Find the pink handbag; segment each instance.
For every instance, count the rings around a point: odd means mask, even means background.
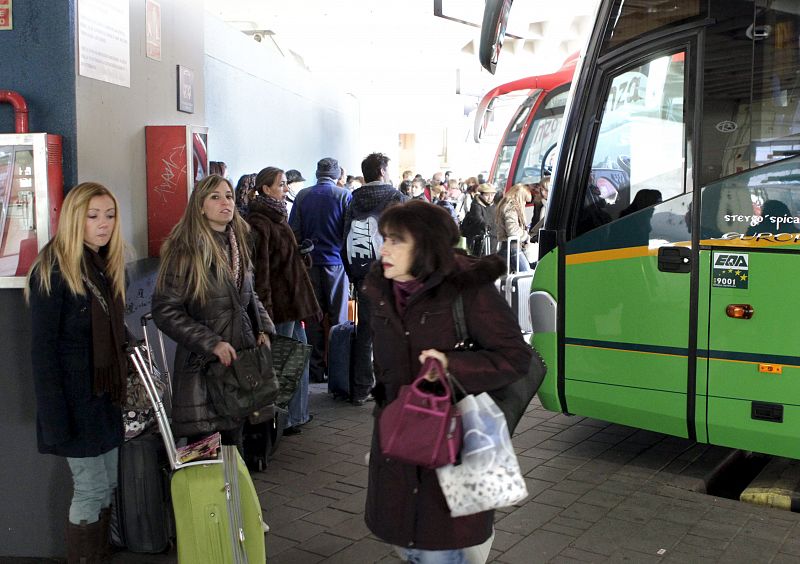
[[[409,385],[401,386],[397,398],[384,408],[379,419],[379,435],[381,450],[384,456],[406,463],[431,468],[436,468],[456,462],[461,447],[462,431],[460,415],[454,405],[453,390],[440,362],[429,357],[425,362],[418,377]],[[430,391],[424,388],[433,388],[432,383],[423,377],[432,372],[439,372],[437,391]]]

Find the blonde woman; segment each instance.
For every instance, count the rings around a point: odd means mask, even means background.
[[[37,442],[40,453],[66,457],[74,485],[67,529],[68,562],[93,561],[106,550],[109,508],[117,478],[118,447],[124,442],[121,405],[126,393],[127,364],[125,355],[124,302],[124,247],[118,219],[118,204],[113,194],[101,184],[86,182],[72,188],[64,200],[56,235],[42,250],[33,264],[26,283],[25,294],[31,309],[32,327],[32,362],[37,404]]]
[[[216,358],[227,367],[236,357],[236,350],[258,346],[269,346],[269,335],[274,334],[274,325],[253,289],[252,263],[248,245],[248,226],[236,209],[232,187],[226,179],[217,175],[210,175],[197,183],[190,197],[184,214],[162,246],[160,267],[152,303],[152,313],[157,326],[176,342],[172,419],[174,434],[192,439],[218,431],[222,432],[222,443],[237,445],[241,450],[243,421],[219,416],[214,409],[208,394],[205,378],[205,365]]]
[[[496,223],[497,237],[500,247],[498,253],[504,260],[508,253],[509,238],[519,237],[519,245],[524,249],[528,242],[529,236],[525,214],[525,207],[532,199],[532,194],[526,185],[520,183],[512,186],[505,194],[498,204],[497,209]],[[516,244],[511,245],[509,272],[517,271],[521,272],[530,271],[530,266],[524,254],[518,249]]]

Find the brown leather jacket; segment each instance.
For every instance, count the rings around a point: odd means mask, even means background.
[[[242,280],[241,289],[237,292],[230,277],[220,280],[214,278],[207,301],[203,304],[183,298],[183,281],[177,276],[167,277],[168,283],[164,291],[153,293],[152,304],[152,314],[157,327],[177,343],[174,366],[172,406],[172,424],[174,434],[178,437],[210,433],[215,431],[232,429],[242,422],[219,417],[214,409],[207,392],[204,369],[207,362],[216,358],[212,351],[220,340],[228,342],[236,349],[255,347],[255,334],[259,329],[273,335],[275,326],[254,291],[252,273],[247,271]],[[243,333],[240,340],[234,339],[233,331],[235,316],[240,316],[243,323]],[[259,318],[253,318],[254,312],[258,312]]]

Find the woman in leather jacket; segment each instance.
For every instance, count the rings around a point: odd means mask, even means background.
[[[241,448],[243,421],[221,416],[216,412],[208,394],[205,378],[205,365],[215,359],[228,367],[236,357],[236,350],[258,346],[270,346],[269,336],[275,332],[273,323],[253,288],[252,263],[247,239],[249,228],[236,209],[232,187],[226,179],[217,175],[211,175],[198,182],[191,194],[184,214],[161,247],[161,263],[152,302],[152,312],[156,325],[177,343],[174,366],[172,409],[173,432],[178,436],[194,437],[220,431],[223,444],[235,444]]]

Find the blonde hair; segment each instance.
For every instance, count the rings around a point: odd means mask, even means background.
[[[518,183],[511,186],[506,192],[498,204],[496,212],[496,217],[501,220],[504,214],[506,207],[510,205],[515,205],[522,225],[525,224],[524,210],[528,201],[528,196],[530,192],[525,184]]]
[[[161,261],[157,281],[157,291],[164,291],[168,278],[179,277],[184,299],[195,300],[202,304],[206,302],[212,279],[212,272],[218,281],[230,276],[227,258],[222,247],[216,241],[214,231],[202,211],[203,205],[208,196],[223,182],[233,193],[233,188],[228,180],[218,175],[209,175],[198,182],[194,187],[183,215],[179,221],[173,228],[161,248]],[[238,244],[243,272],[247,272],[252,267],[248,242],[249,227],[234,206],[233,217],[230,225]]]
[[[107,247],[105,274],[109,281],[113,293],[124,301],[125,297],[125,246],[121,234],[119,204],[112,192],[103,185],[93,182],[85,182],[76,186],[69,191],[63,202],[56,234],[41,251],[32,265],[27,277],[24,294],[27,301],[30,296],[32,276],[36,273],[39,291],[49,296],[51,290],[51,275],[56,264],[71,293],[75,295],[86,295],[86,289],[82,277],[88,272],[84,259],[84,236],[89,205],[93,197],[107,196],[112,199],[116,213],[115,221]]]

